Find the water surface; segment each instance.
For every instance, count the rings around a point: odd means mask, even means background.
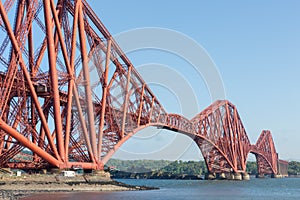
[[[40,194],[29,197],[23,198],[25,200],[36,200],[41,199],[54,200],[79,200],[83,199],[90,200],[136,200],[140,199],[147,200],[165,200],[170,199],[174,200],[185,199],[193,200],[206,199],[243,199],[247,200],[254,199],[300,199],[300,179],[295,178],[273,179],[269,178],[263,179],[257,179],[253,178],[249,181],[220,181],[216,180],[214,181],[192,180],[151,180],[119,179],[117,180],[128,184],[152,186],[159,187],[161,190],[139,191],[109,192],[90,192],[70,193]]]

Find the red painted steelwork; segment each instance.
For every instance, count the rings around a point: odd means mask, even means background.
[[[256,154],[260,173],[277,173],[277,154],[269,131],[264,131],[256,144],[251,145],[237,110],[234,105],[227,101],[217,101],[191,120],[175,114],[168,114],[105,27],[85,0],[35,0],[31,1],[21,0],[17,2],[6,0],[4,4],[0,3],[0,114],[0,167],[27,168],[44,168],[48,167],[67,168],[80,165],[85,169],[103,169],[104,165],[118,148],[136,132],[148,126],[154,126],[171,130],[190,136],[198,145],[205,159],[209,172],[245,172],[248,152]],[[16,18],[10,18],[14,13]]]
[[[256,143],[256,144],[251,146],[250,152],[255,154],[257,161],[258,169],[258,173],[261,174],[277,174],[278,172],[278,157],[272,137],[271,132],[267,130],[263,130],[259,138]]]
[[[199,114],[192,121],[195,125],[197,135],[194,140],[200,148],[210,172],[246,172],[246,162],[249,151],[251,145],[237,110],[234,105],[227,101],[217,101]]]

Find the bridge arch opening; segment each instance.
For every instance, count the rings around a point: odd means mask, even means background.
[[[190,137],[184,134],[176,132],[169,130],[162,129],[158,127],[154,126],[149,126],[145,128],[140,130],[139,130],[129,138],[126,139],[118,148],[111,157],[112,159],[131,160],[155,160],[178,161],[180,160],[185,161],[202,161],[203,157],[201,152],[194,140]],[[110,160],[108,158],[107,162]]]
[[[179,133],[169,130],[162,129],[154,126],[150,126],[138,131],[120,145],[119,147],[113,155],[112,158],[129,159],[131,160],[136,159],[155,159],[153,160],[162,159],[169,160],[173,161],[182,159],[183,160],[193,159],[194,160],[199,160],[203,157],[195,142],[189,137],[183,134]]]
[[[277,166],[275,167],[273,167],[271,163],[268,160],[265,155],[255,152],[251,152],[250,150],[249,154],[251,155],[252,153],[255,157],[256,167],[256,176],[259,177],[264,177],[266,175],[272,175],[277,174]]]

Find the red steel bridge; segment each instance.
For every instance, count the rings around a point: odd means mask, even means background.
[[[0,167],[5,167],[26,169],[57,168],[64,169],[79,166],[85,169],[101,170],[107,162],[123,143],[140,130],[150,126],[166,129],[184,134],[192,138],[201,150],[209,172],[214,173],[244,173],[246,169],[246,161],[249,153],[255,154],[260,174],[280,174],[278,167],[280,165],[286,168],[287,163],[279,160],[270,131],[263,131],[255,145],[251,144],[236,108],[233,104],[225,100],[215,102],[191,120],[179,115],[167,113],[159,101],[136,70],[133,65],[117,44],[114,39],[85,0],[7,0],[0,2],[0,135]]]

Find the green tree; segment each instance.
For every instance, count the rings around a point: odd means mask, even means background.
[[[291,175],[296,175],[300,174],[300,162],[292,161],[290,163],[289,161],[288,174]]]
[[[246,171],[250,174],[254,175],[258,173],[257,168],[257,163],[256,162],[252,162],[248,161],[246,165]]]

